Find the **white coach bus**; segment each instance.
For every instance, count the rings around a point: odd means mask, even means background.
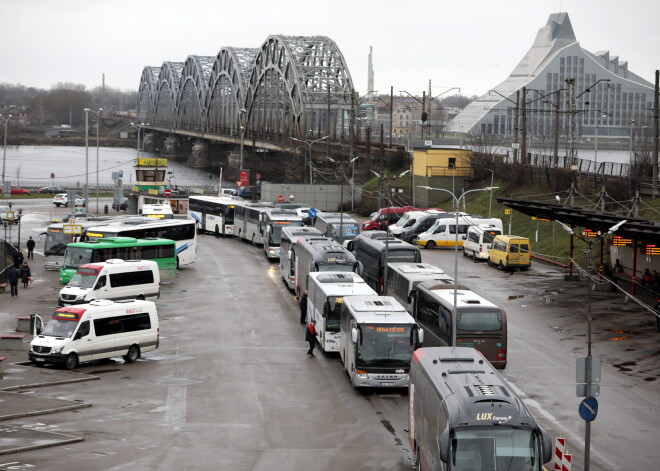
[[[198,229],[203,232],[212,233],[218,236],[231,236],[235,235],[234,227],[235,205],[245,201],[241,198],[236,196],[189,196],[189,202],[188,217],[196,222]]]
[[[423,332],[412,317],[392,296],[350,296],[343,299],[340,323],[340,353],[342,361],[354,387],[407,387],[409,383],[409,372],[412,353],[423,343]]]
[[[340,341],[340,320],[341,308],[345,298],[349,296],[362,295],[368,296],[378,294],[365,283],[363,279],[353,272],[340,273],[318,272],[313,272],[308,275],[307,321],[317,320],[316,326],[317,338],[322,349],[327,352],[338,352]]]
[[[451,277],[440,268],[429,264],[423,263],[393,262],[387,264],[387,294],[394,297],[405,307],[408,312],[412,313],[413,304],[411,296],[415,287],[422,282],[430,280],[434,280],[440,283],[449,284],[453,284],[453,278]]]
[[[302,217],[294,210],[290,210],[274,208],[270,208],[260,213],[261,223],[263,247],[266,257],[270,259],[276,259],[280,257],[280,249],[282,229],[286,227],[299,227],[303,225]]]

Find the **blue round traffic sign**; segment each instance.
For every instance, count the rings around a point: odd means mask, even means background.
[[[596,398],[591,396],[586,398],[580,403],[579,410],[579,414],[582,419],[586,421],[592,421],[596,418],[598,410],[598,402]]]

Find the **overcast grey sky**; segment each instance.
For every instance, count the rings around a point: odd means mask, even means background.
[[[188,55],[215,56],[222,46],[258,48],[270,34],[297,35],[325,35],[335,41],[345,57],[356,89],[363,93],[367,90],[367,61],[370,45],[374,50],[375,89],[381,93],[389,93],[390,86],[417,95],[428,88],[428,80],[432,80],[434,96],[452,87],[460,87],[464,95],[481,95],[506,78],[531,46],[539,29],[546,23],[550,14],[564,11],[568,13],[578,40],[590,52],[606,50],[629,62],[629,69],[653,83],[655,70],[660,68],[660,0],[491,0],[435,1],[347,0],[320,1],[298,0],[184,0],[0,0],[3,35],[0,44],[0,82],[48,88],[59,82],[82,83],[90,89],[100,85],[103,72],[108,86],[124,89],[137,89],[143,66],[159,66],[165,61],[184,62]]]

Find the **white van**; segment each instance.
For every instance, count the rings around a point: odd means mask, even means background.
[[[463,215],[459,215],[458,222],[458,229],[456,229],[456,219],[452,217],[437,219],[433,225],[425,232],[419,235],[417,239],[417,244],[430,249],[437,247],[443,248],[448,247],[454,247],[456,244],[456,230],[458,230],[458,246],[462,247],[466,238],[469,227],[476,225],[492,225],[502,231],[502,223],[501,219],[493,218],[484,218],[480,216]]]
[[[463,256],[471,256],[475,260],[487,260],[489,257],[489,251],[492,245],[494,237],[502,234],[502,230],[494,225],[481,225],[471,226],[468,230],[467,235],[463,245]]]
[[[144,204],[140,210],[138,211],[140,215],[151,218],[164,219],[173,219],[174,217],[172,209],[169,204]]]
[[[122,355],[127,364],[136,361],[142,354],[156,349],[159,345],[159,322],[155,304],[150,301],[113,302],[108,300],[98,300],[85,305],[62,307],[57,309],[44,329],[37,331],[37,336],[30,342],[29,360],[38,365],[49,363],[65,366],[68,370],[76,368],[81,362],[108,358]]]
[[[418,219],[430,213],[426,211],[408,211],[394,224],[388,225],[388,231],[392,234],[398,237],[404,229],[412,227]]]
[[[81,265],[69,282],[60,292],[58,303],[61,306],[86,303],[99,299],[104,299],[116,301],[137,299],[142,300],[154,300],[159,298],[160,292],[160,274],[158,265],[155,261],[145,260],[130,260],[110,259],[105,262],[92,263]]]

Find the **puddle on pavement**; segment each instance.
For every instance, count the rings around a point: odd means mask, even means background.
[[[104,370],[98,370],[86,372],[86,374],[95,374],[93,375],[100,374],[109,373],[123,371],[119,369],[106,369]]]
[[[508,297],[507,296],[507,300],[512,300],[519,299],[524,297],[524,295],[512,295]]]
[[[657,380],[656,379],[658,378],[654,377],[647,377],[642,379],[645,381],[650,382]]]

